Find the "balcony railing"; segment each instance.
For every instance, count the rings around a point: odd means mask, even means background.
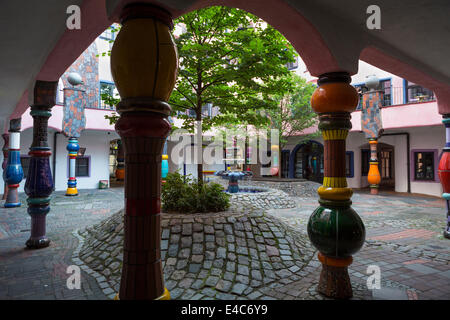
[[[111,106],[107,105],[102,101],[101,100],[97,107],[87,106],[85,107],[88,109],[104,110],[107,111],[114,111],[116,110],[115,106]]]
[[[419,103],[424,102],[432,101],[436,100],[435,96],[433,92],[427,89],[420,87],[411,88],[407,89],[403,87],[389,87],[384,89],[384,91],[382,103],[382,107],[394,106],[398,105]],[[357,110],[361,110],[362,99],[362,95],[360,95],[360,101],[358,105]]]

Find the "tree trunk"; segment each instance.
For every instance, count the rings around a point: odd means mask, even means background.
[[[204,164],[201,163],[197,164],[197,176],[198,182],[199,184],[203,183],[203,165]]]
[[[244,154],[244,158],[243,171],[247,171],[248,167],[247,160],[247,154],[249,146],[248,147],[249,142],[248,144],[248,137],[246,133],[245,141]],[[247,129],[246,132],[247,134]]]
[[[198,162],[197,167],[197,178],[198,184],[202,184],[203,182],[203,158],[201,157],[197,157]],[[199,129],[202,131],[202,122],[201,105],[196,111],[196,120],[199,124],[197,130]],[[201,133],[201,134],[198,140],[200,141],[196,141],[197,145],[197,148],[199,148],[199,153],[202,153],[202,132]],[[197,132],[194,134],[198,134],[198,130]]]

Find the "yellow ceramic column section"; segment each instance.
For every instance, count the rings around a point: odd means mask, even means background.
[[[332,200],[349,201],[353,193],[352,189],[348,188],[345,173],[345,143],[348,133],[348,129],[332,129],[330,130],[322,130],[322,136],[324,140],[324,145],[327,151],[328,158],[333,157],[333,158],[337,157],[344,158],[337,161],[324,161],[325,173],[324,171],[323,185],[318,188],[318,193],[321,199],[334,201]]]

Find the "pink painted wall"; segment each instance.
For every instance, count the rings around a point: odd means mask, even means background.
[[[103,117],[106,115],[112,115],[114,112],[110,111],[94,109],[85,109],[86,123],[86,130],[115,131],[114,125],[110,125],[108,120]],[[63,111],[63,106],[59,105],[55,105],[52,109],[52,115],[49,119],[48,126],[56,130],[61,131],[62,127]],[[33,125],[33,119],[30,115],[30,108],[28,108],[22,116],[22,131],[34,126]]]
[[[421,103],[400,105],[389,107],[385,107],[381,109],[382,123],[384,129],[391,129],[409,127],[430,126],[442,124],[442,117],[438,112],[438,106],[435,100],[430,102],[425,102]],[[356,111],[352,113],[352,131],[361,131],[361,111]]]

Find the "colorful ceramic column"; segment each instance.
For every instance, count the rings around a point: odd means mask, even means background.
[[[124,152],[121,139],[120,141],[119,139],[117,142],[117,156],[116,161],[117,159],[117,165],[115,173],[116,180],[119,181],[124,181],[125,175],[125,165],[124,160],[125,162],[124,156]]]
[[[5,171],[8,159],[8,155],[9,151],[8,152],[9,146],[9,133],[4,133],[2,136],[4,140],[4,145],[2,149],[3,154],[3,158],[2,167],[3,172]],[[4,180],[4,193],[2,199],[2,200],[6,200],[7,193],[8,191],[8,186],[6,180]]]
[[[69,138],[69,142],[66,148],[68,150],[69,162],[69,174],[68,185],[65,196],[76,196],[78,195],[76,175],[75,174],[76,164],[76,160],[79,148],[78,139],[74,137],[70,137],[72,138]]]
[[[64,88],[64,113],[62,127],[62,131],[65,136],[69,137],[67,146],[69,161],[69,171],[68,186],[66,192],[66,196],[78,196],[76,174],[76,160],[79,148],[78,139],[85,127],[86,121],[84,111],[86,103],[86,90],[76,88],[74,87],[83,83],[82,78],[78,73],[72,72],[67,75],[68,88]]]
[[[320,206],[312,213],[307,226],[308,235],[312,243],[319,251],[318,257],[322,267],[318,289],[321,294],[334,298],[352,298],[352,289],[348,273],[348,267],[352,262],[352,255],[362,247],[365,239],[365,227],[359,216],[351,207],[352,189],[348,187],[345,175],[345,150],[346,138],[351,127],[350,114],[356,108],[358,101],[358,95],[355,89],[349,85],[351,79],[348,73],[342,72],[322,74],[317,82],[319,86],[313,94],[311,101],[312,108],[319,116],[319,125],[324,141],[324,175],[323,184],[318,190]]]
[[[279,168],[279,145],[272,145],[271,148],[271,165],[270,174],[273,176],[278,176],[280,171]]]
[[[378,142],[377,139],[369,139],[370,149],[370,154],[371,156],[369,162],[368,181],[370,186],[371,194],[376,195],[378,194],[379,185],[381,181],[381,178],[379,170],[377,154],[377,146]]]
[[[378,194],[379,185],[381,181],[381,178],[378,165],[377,150],[378,139],[383,130],[382,127],[380,108],[382,107],[383,96],[384,92],[381,90],[377,90],[379,84],[379,80],[375,75],[367,76],[367,79],[365,85],[369,90],[363,94],[363,99],[361,117],[361,126],[362,130],[365,134],[365,138],[369,140],[371,155],[369,163],[368,181],[370,186],[371,194],[375,195]]]
[[[176,48],[170,32],[173,27],[171,14],[163,9],[149,4],[129,4],[122,10],[121,18],[122,27],[114,43],[111,53],[111,71],[121,98],[116,110],[121,115],[115,127],[123,142],[125,158],[125,187],[124,242],[124,251],[122,273],[119,295],[120,300],[139,299],[170,299],[169,291],[164,287],[160,251],[161,228],[160,219],[161,162],[163,146],[171,128],[168,118],[171,108],[167,102],[173,89],[176,80],[178,65]]]
[[[443,122],[445,126],[446,130],[446,144],[443,149],[443,153],[438,167],[438,172],[439,178],[443,187],[443,197],[446,201],[447,211],[447,223],[446,227],[444,231],[444,236],[450,240],[450,114],[443,115]]]
[[[34,102],[31,108],[30,114],[33,118],[33,139],[29,154],[31,156],[29,169],[25,186],[25,191],[28,196],[28,212],[31,217],[31,235],[26,244],[28,248],[39,248],[46,247],[50,244],[50,240],[46,237],[46,216],[50,209],[50,196],[53,190],[53,183],[49,160],[51,153],[47,140],[48,134],[48,120],[51,115],[51,109],[55,104],[57,88],[58,82],[36,81],[34,89]]]
[[[166,183],[165,178],[166,178],[169,171],[168,155],[167,146],[167,139],[164,144],[162,158],[162,167],[161,172],[162,184]]]
[[[23,178],[23,170],[21,165],[20,152],[20,140],[21,118],[10,120],[10,127],[9,132],[10,136],[8,158],[7,164],[5,169],[3,173],[3,179],[7,182],[8,186],[8,190],[4,207],[7,208],[17,207],[21,206],[21,202],[19,201],[18,190],[19,185]]]

